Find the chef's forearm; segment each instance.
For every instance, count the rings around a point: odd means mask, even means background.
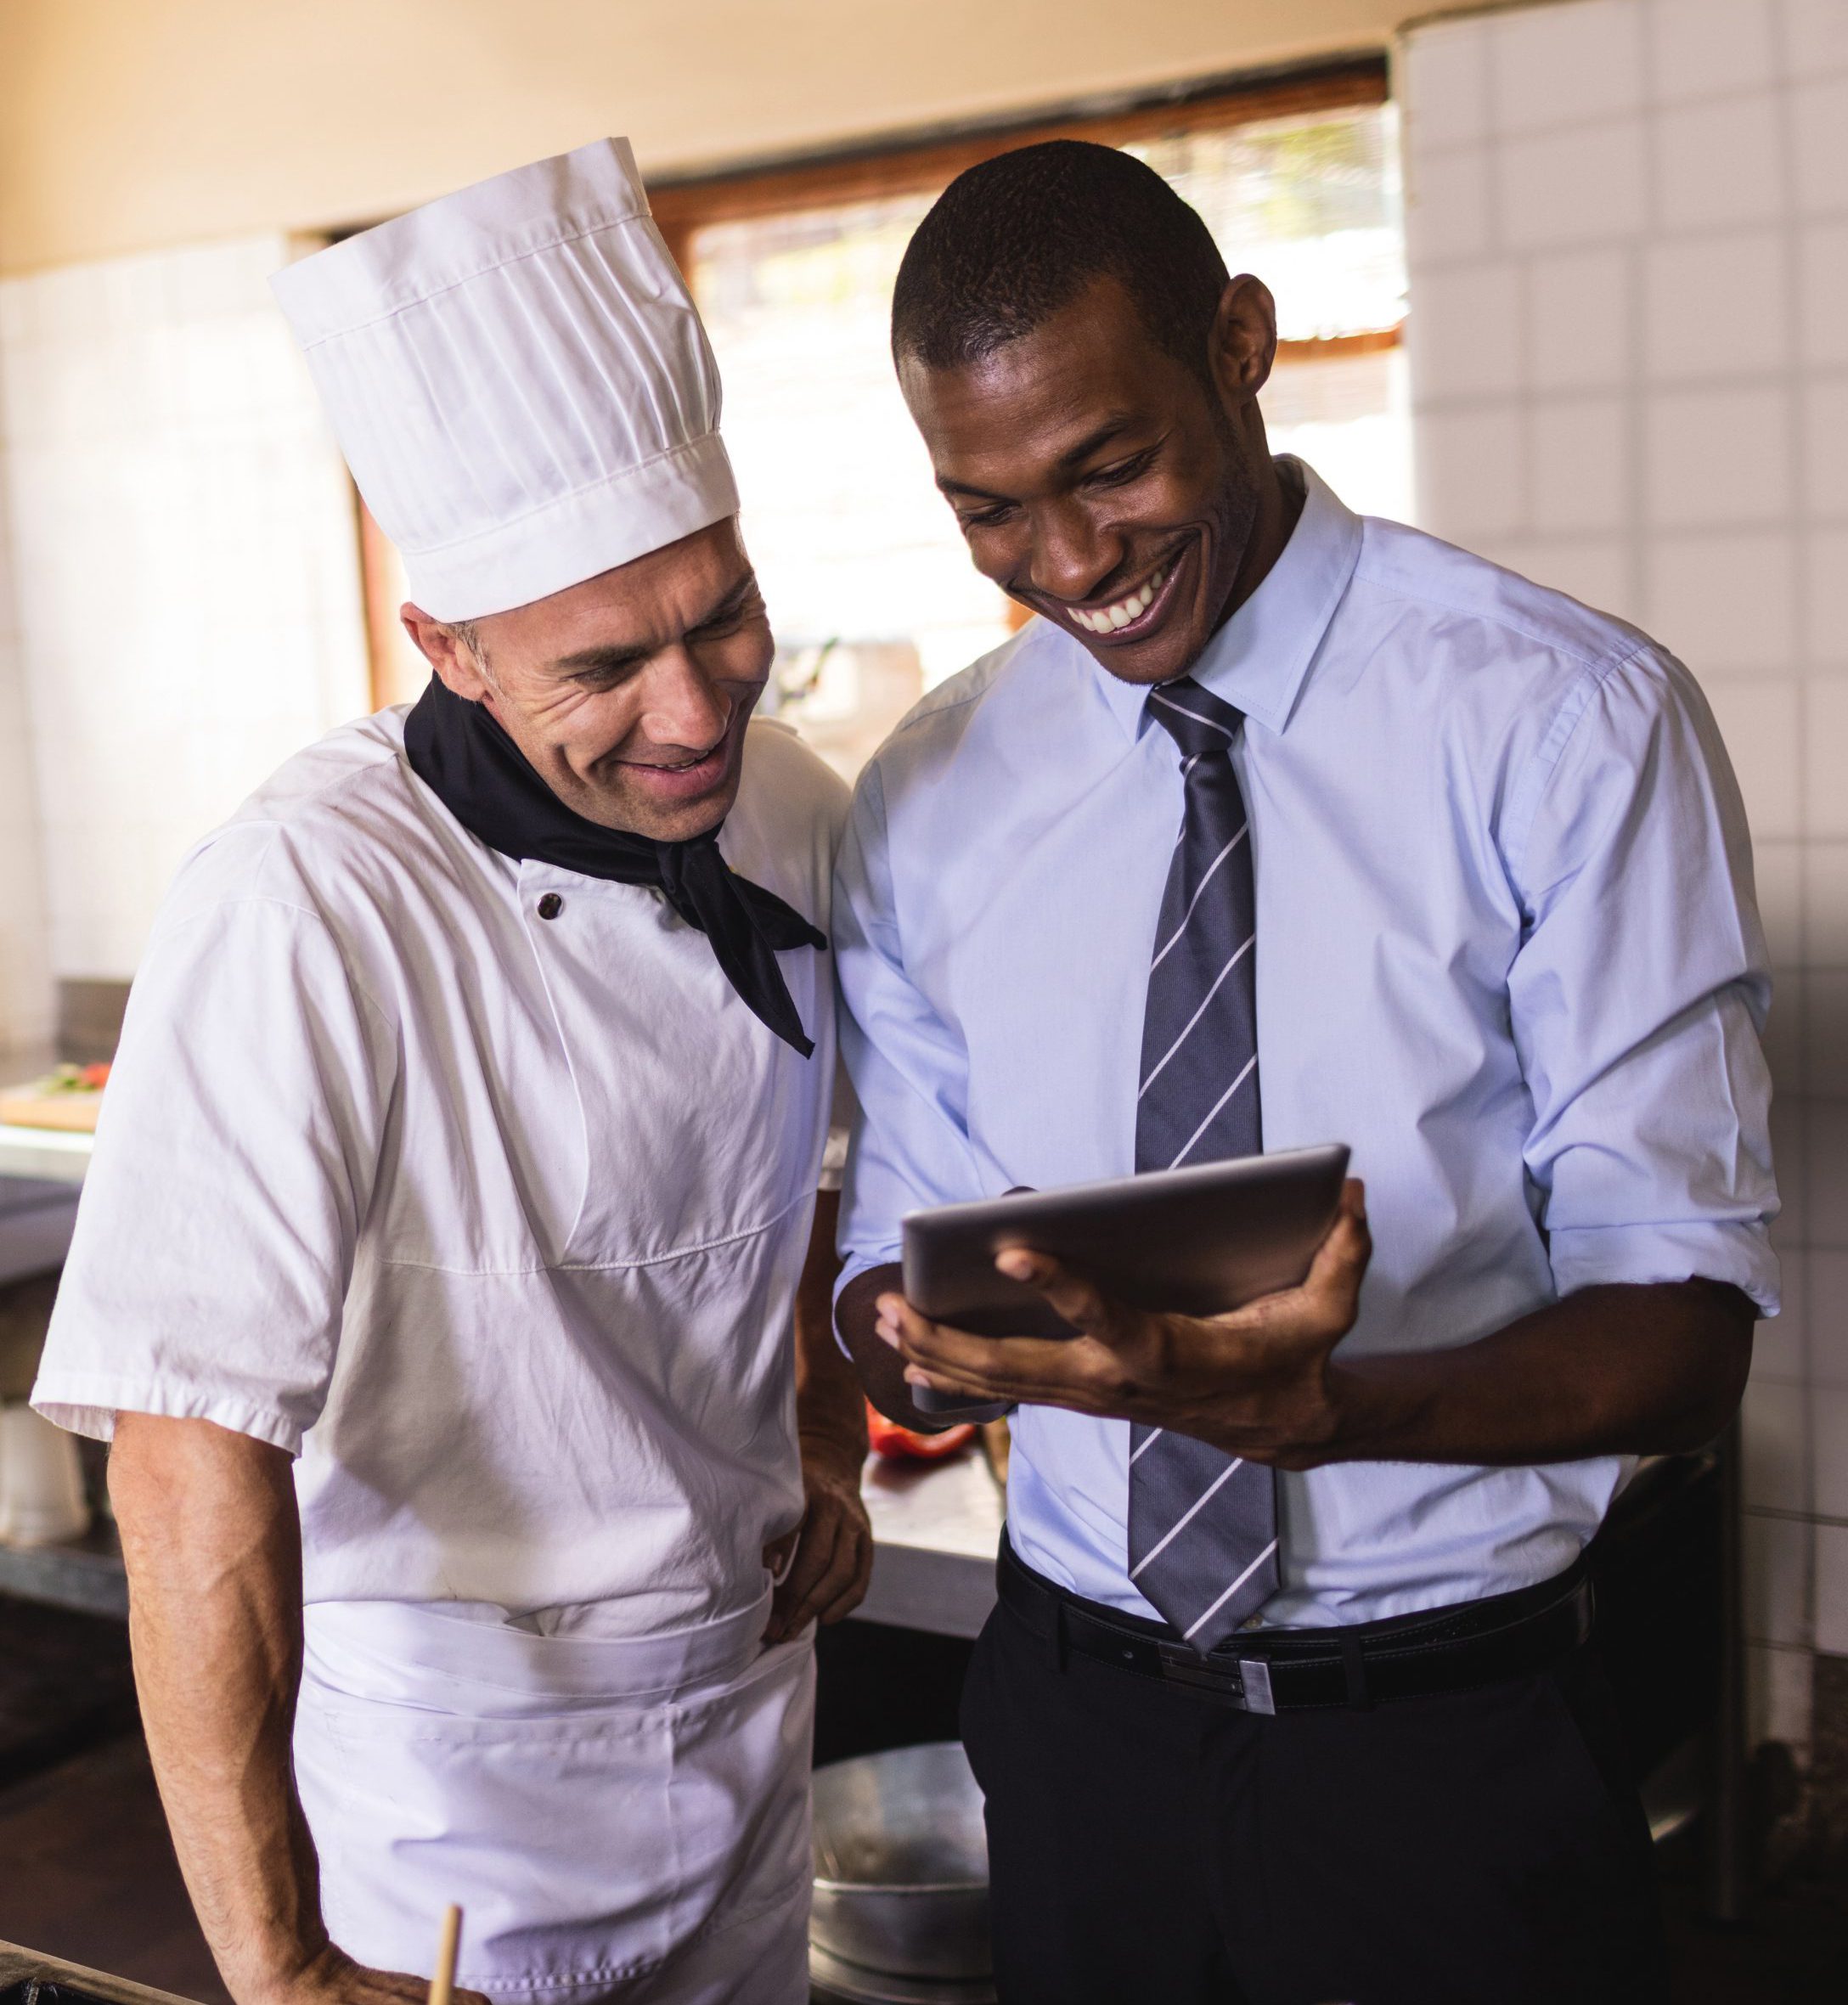
[[[284,1451],[200,1421],[122,1414],[110,1462],[110,1490],[127,1564],[134,1667],[145,1732],[181,1867],[208,1942],[234,1998],[251,2005],[286,1985],[327,1945],[319,1908],[318,1861],[292,1781],[291,1735],[302,1657],[301,1530],[289,1459]]]
[[[1683,1452],[1717,1435],[1736,1410],[1749,1366],[1754,1311],[1747,1298],[1731,1286],[1695,1279],[1683,1283],[1586,1287],[1486,1338],[1457,1349],[1338,1360],[1330,1376],[1341,1421],[1335,1452],[1308,1461],[1377,1459],[1503,1466],[1538,1464],[1603,1455]]]
[[[834,1339],[831,1292],[841,1265],[835,1248],[839,1204],[838,1192],[823,1191],[818,1196],[809,1250],[796,1302],[797,1427],[806,1449],[820,1448],[857,1471],[866,1451],[866,1431],[862,1396],[854,1371]]]

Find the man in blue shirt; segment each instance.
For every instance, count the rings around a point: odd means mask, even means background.
[[[1062,142],[1001,155],[954,183],[913,238],[894,292],[893,344],[903,388],[978,567],[1037,617],[1016,639],[926,697],[865,772],[838,866],[836,934],[848,1058],[864,1114],[848,1169],[838,1324],[877,1405],[916,1425],[915,1387],[1017,1410],[1001,1603],[978,1644],[965,1704],[966,1739],[987,1798],[1003,2000],[1275,2002],[1660,1998],[1664,1985],[1647,1834],[1593,1657],[1580,1556],[1638,1455],[1694,1447],[1724,1426],[1744,1385],[1754,1315],[1777,1309],[1762,1027],[1770,992],[1740,800],[1709,711],[1686,670],[1638,631],[1400,526],[1355,518],[1305,465],[1270,456],[1259,405],[1276,341],[1270,295],[1226,269],[1200,219],[1152,172],[1113,149]],[[1041,1257],[1004,1255],[1084,1332],[1070,1343],[983,1339],[929,1323],[897,1293],[901,1215],[915,1207],[1330,1140],[1350,1142],[1357,1180],[1305,1286],[1218,1320],[1130,1312]]]

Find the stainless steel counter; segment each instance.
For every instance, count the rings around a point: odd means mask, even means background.
[[[857,1613],[859,1619],[973,1639],[995,1602],[994,1566],[1004,1517],[1002,1493],[980,1450],[973,1445],[949,1462],[904,1465],[869,1456],[862,1487],[876,1542],[873,1576],[868,1596]]]
[[[82,1185],[93,1147],[93,1135],[0,1124],[0,1175],[37,1179]]]
[[[128,1607],[127,1586],[116,1528],[112,1521],[100,1517],[80,1539],[43,1547],[20,1548],[0,1543],[0,1593],[91,1614],[127,1618]]]
[[[863,1485],[876,1543],[871,1591],[858,1614],[864,1619],[970,1639],[978,1633],[994,1599],[994,1566],[1003,1517],[1000,1493],[983,1457],[972,1449],[951,1462],[905,1468],[870,1457]],[[127,1591],[115,1526],[100,1519],[82,1540],[48,1547],[23,1550],[0,1545],[0,1592],[92,1613],[127,1617]]]

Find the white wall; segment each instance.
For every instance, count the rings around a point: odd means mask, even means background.
[[[18,641],[12,581],[5,532],[5,493],[0,485],[0,1061],[11,1052],[48,1040],[52,1022],[52,994],[37,787],[32,769],[24,667]]]
[[[1113,0],[6,0],[0,6],[0,271],[14,272],[186,242],[375,220],[477,179],[611,132],[629,134],[645,175],[786,151],[1340,52],[1383,48],[1407,0],[1158,0],[1128,8]]]
[[[369,706],[355,527],[347,482],[266,278],[288,258],[287,240],[273,234],[211,248],[112,260],[0,283],[0,465],[11,518],[12,565],[43,845],[53,972],[65,978],[132,976],[160,896],[183,852],[290,752]]]
[[[1755,1735],[1807,1745],[1812,1649],[1848,1653],[1848,7],[1840,0],[1583,0],[1430,25],[1407,35],[1398,78],[1406,129],[1415,430],[1423,525],[1638,622],[1672,647],[1699,676],[1724,729],[1753,819],[1761,896],[1778,976],[1771,1034],[1786,1313],[1761,1328],[1746,1407],[1748,1587]]]

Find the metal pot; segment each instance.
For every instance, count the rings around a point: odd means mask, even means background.
[[[938,1743],[885,1752],[831,1765],[814,1775],[814,1883],[810,1941],[825,1955],[870,1972],[973,1984],[990,1975],[988,1864],[981,1794],[960,1743]]]

